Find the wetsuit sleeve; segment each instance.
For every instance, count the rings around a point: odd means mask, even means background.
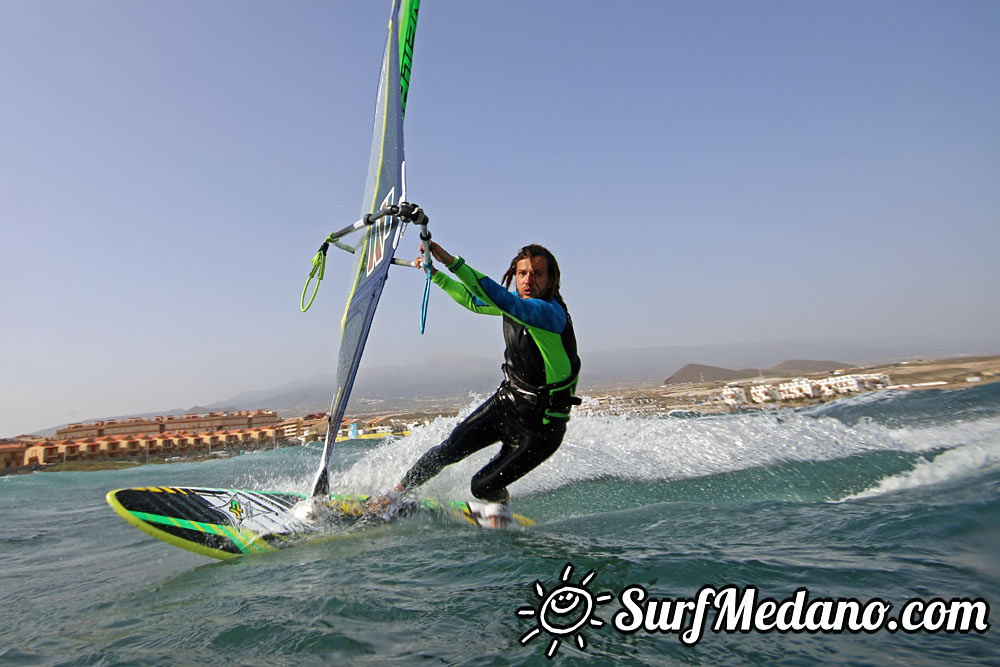
[[[455,301],[472,312],[491,315],[502,315],[501,311],[493,305],[478,298],[462,283],[451,278],[442,271],[438,270],[433,274],[432,281],[444,290]]]
[[[465,263],[464,258],[456,257],[449,268],[476,302],[491,306],[501,313],[508,315],[526,326],[558,334],[565,329],[567,322],[566,312],[555,300],[531,299],[523,299]],[[435,276],[442,275],[440,271]]]

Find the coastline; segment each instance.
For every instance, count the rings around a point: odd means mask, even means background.
[[[786,378],[756,378],[752,380],[665,384],[641,383],[583,387],[577,392],[586,398],[583,405],[573,411],[575,415],[647,416],[720,414],[753,410],[793,409],[843,399],[844,395],[728,405],[722,401],[722,389],[728,385],[748,385],[760,382],[774,382],[799,378],[816,379],[830,377],[832,373],[815,373]],[[930,389],[953,390],[1000,382],[1000,355],[932,360],[906,361],[851,368],[845,372],[884,374],[890,377],[890,386],[872,391],[926,390]],[[194,452],[184,456],[153,456],[69,461],[8,471],[4,470],[0,474],[22,474],[39,471],[52,472],[106,470],[128,468],[141,465],[199,461],[239,455],[246,451],[260,451],[261,446],[218,450],[213,453]],[[439,411],[407,414],[391,413],[394,418],[412,422],[427,421],[438,416],[456,416],[462,406],[457,404]],[[374,419],[387,416],[383,414],[353,414],[352,419]],[[298,445],[296,441],[272,441],[271,447]],[[357,438],[389,437],[372,434]]]
[[[831,373],[822,372],[778,378],[760,378],[736,381],[716,381],[654,385],[648,384],[626,384],[601,389],[598,398],[601,406],[591,411],[597,413],[638,415],[645,416],[683,412],[710,414],[745,411],[749,409],[785,409],[816,405],[844,398],[844,395],[786,400],[774,400],[764,403],[751,403],[739,405],[727,405],[721,401],[722,389],[728,385],[748,385],[764,382],[774,383],[794,379],[820,379],[830,377]],[[890,386],[873,391],[925,390],[932,389],[953,390],[1000,381],[1000,355],[895,362],[848,368],[848,373],[887,374],[890,379]],[[584,390],[580,393],[598,394]]]

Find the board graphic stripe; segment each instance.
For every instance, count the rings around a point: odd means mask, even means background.
[[[217,535],[229,539],[242,553],[259,553],[263,551],[251,540],[246,539],[242,534],[225,525],[207,523],[134,511],[132,515],[138,519],[150,523],[174,526],[188,530]]]

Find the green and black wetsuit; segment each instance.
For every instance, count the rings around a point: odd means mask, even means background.
[[[496,392],[458,425],[444,442],[425,453],[400,482],[406,491],[415,488],[439,473],[442,468],[497,442],[502,444],[500,452],[472,478],[471,491],[476,498],[489,501],[505,501],[508,496],[506,487],[536,467],[557,450],[563,439],[571,407],[579,401],[573,397],[580,368],[572,322],[565,306],[555,299],[523,299],[468,265],[458,256],[448,268],[459,280],[454,280],[441,271],[435,272],[433,280],[461,305],[476,313],[502,316],[506,347],[504,369],[505,378]]]

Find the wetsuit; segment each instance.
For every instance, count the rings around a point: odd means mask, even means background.
[[[404,477],[401,483],[405,491],[419,486],[440,472],[443,467],[459,461],[491,444],[502,442],[501,451],[472,478],[471,489],[473,496],[486,501],[505,502],[509,496],[506,487],[536,467],[557,450],[563,439],[571,407],[580,401],[573,396],[580,368],[572,322],[566,308],[554,299],[523,299],[466,264],[460,256],[447,267],[459,280],[454,280],[441,271],[434,273],[433,281],[461,305],[474,312],[502,316],[506,346],[503,381],[497,391],[456,427],[445,441],[425,453]]]

